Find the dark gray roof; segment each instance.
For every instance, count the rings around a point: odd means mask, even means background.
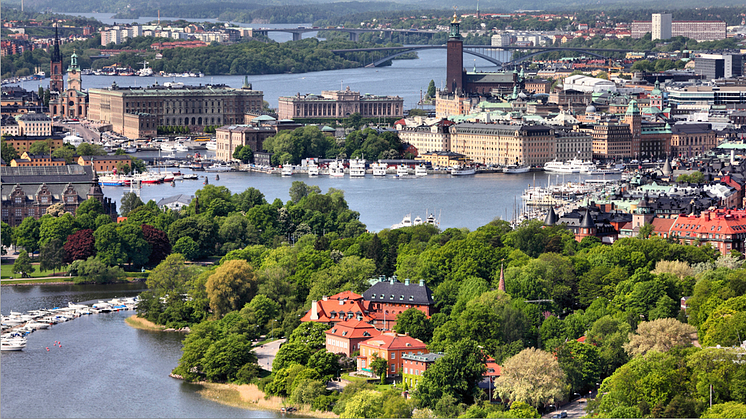
[[[672,134],[704,134],[712,132],[712,125],[708,123],[681,123],[673,125],[672,130]]]
[[[442,353],[428,353],[426,354],[403,354],[401,359],[407,359],[415,361],[426,362],[434,362],[446,355]]]
[[[583,228],[595,228],[595,224],[590,213],[590,209],[587,207],[581,224],[580,227]]]
[[[426,286],[422,280],[417,282],[406,280],[404,283],[397,281],[395,277],[387,279],[383,277],[363,294],[363,298],[372,303],[378,302],[385,303],[410,304],[415,305],[434,305],[431,290]]]
[[[25,121],[40,121],[51,122],[51,118],[45,114],[32,112],[25,114],[21,115],[18,119]]]
[[[168,204],[177,202],[181,203],[185,205],[189,205],[194,198],[193,196],[183,195],[185,194],[180,194],[161,199],[157,204],[158,207],[162,207]]]
[[[78,195],[80,200],[86,200],[93,187],[100,194],[93,169],[89,166],[67,165],[69,166],[57,166],[41,167],[37,166],[19,167],[0,167],[0,177],[2,197],[3,202],[9,200],[12,192],[19,186],[27,200],[33,200],[44,185],[55,201],[60,201],[68,190]]]

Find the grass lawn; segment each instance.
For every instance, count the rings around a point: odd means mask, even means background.
[[[16,285],[41,284],[46,283],[55,283],[68,282],[73,284],[77,277],[60,277],[58,278],[30,279],[18,280],[3,279],[2,282],[3,285],[9,285],[7,284]]]
[[[5,279],[12,277],[16,278],[20,278],[20,275],[12,273],[12,264],[2,264],[0,267],[0,278]],[[32,264],[35,270],[34,272],[30,273],[30,278],[36,278],[52,276],[53,274],[52,270],[44,271],[39,271],[39,264]],[[66,278],[60,275],[56,281],[61,281]],[[56,272],[59,273],[59,271]]]

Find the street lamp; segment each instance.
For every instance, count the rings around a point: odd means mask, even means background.
[[[274,336],[275,324],[277,320],[275,319],[273,319],[273,323],[272,330],[271,338],[274,339]]]

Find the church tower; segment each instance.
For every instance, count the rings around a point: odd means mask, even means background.
[[[58,32],[58,23],[55,22],[55,38],[50,61],[50,91],[60,93],[64,91],[63,70],[63,62],[62,55],[60,51],[60,46]]]
[[[77,54],[74,52],[71,57],[71,61],[70,65],[67,70],[68,75],[67,84],[69,89],[81,91],[82,87],[80,69],[77,62]]]
[[[451,28],[447,45],[447,63],[446,86],[445,90],[450,93],[458,93],[463,91],[463,40],[459,32],[459,26],[460,22],[457,17],[455,12],[450,26]]]

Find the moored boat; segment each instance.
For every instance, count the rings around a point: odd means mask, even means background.
[[[365,177],[365,167],[366,161],[362,158],[360,159],[350,159],[349,163],[349,167],[350,177]]]
[[[335,160],[329,164],[329,176],[334,177],[344,177],[344,166],[342,162],[338,160]]]
[[[285,177],[292,176],[293,174],[293,167],[287,162],[282,166],[281,171],[281,175]]]
[[[475,175],[476,171],[477,170],[473,167],[469,166],[454,166],[451,170],[450,174],[453,176],[460,176]]]
[[[401,163],[398,167],[397,165],[396,173],[396,177],[405,177],[409,175],[409,169],[406,165],[402,164]]]
[[[423,176],[427,176],[427,169],[425,165],[423,164],[418,164],[415,168],[415,176],[421,177]]]
[[[381,177],[386,176],[387,172],[387,164],[383,163],[381,161],[371,164],[371,167],[373,174],[374,177]]]
[[[507,174],[513,174],[526,173],[530,171],[530,166],[526,165],[521,166],[519,165],[510,165],[505,167],[504,167],[502,171]]]

